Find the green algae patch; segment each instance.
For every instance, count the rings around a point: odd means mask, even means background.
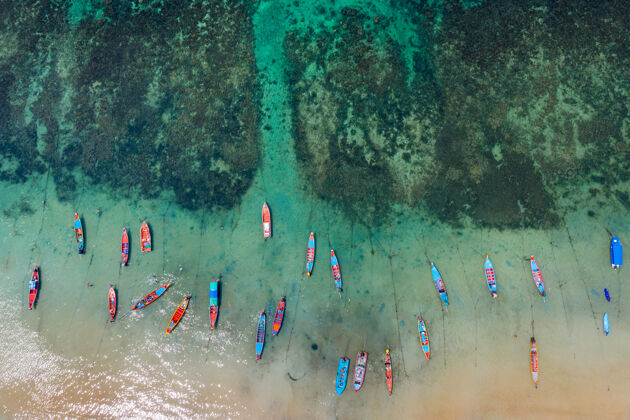
[[[370,4],[326,10],[333,26],[302,25],[286,35],[285,53],[292,66],[289,71],[296,151],[305,179],[316,195],[339,202],[348,216],[372,223],[382,219],[395,203],[422,210],[435,219],[457,225],[466,224],[502,228],[530,227],[543,228],[560,224],[564,215],[590,199],[589,189],[600,189],[607,198],[625,202],[617,191],[630,191],[629,135],[628,98],[629,79],[625,76],[630,60],[626,47],[630,21],[626,8],[612,3],[603,7],[587,3],[558,2],[543,8],[529,2],[426,3],[421,7],[398,6],[376,16]],[[401,19],[412,23],[412,33],[401,33]],[[411,47],[400,40],[413,38],[425,43]]]
[[[257,93],[252,46],[251,9],[242,2],[158,2],[77,1],[73,2],[41,2],[28,8],[15,6],[2,11],[5,24],[3,36],[17,38],[19,49],[7,44],[0,55],[0,88],[2,92],[0,126],[4,166],[0,170],[0,178],[22,183],[30,173],[50,170],[60,200],[73,200],[77,194],[78,177],[87,176],[91,183],[103,185],[117,194],[150,198],[172,190],[178,204],[189,209],[234,206],[250,186],[260,161]]]

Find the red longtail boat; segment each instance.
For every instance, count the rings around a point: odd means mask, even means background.
[[[166,329],[165,334],[166,335],[172,331],[178,324],[186,311],[188,305],[190,300],[191,296],[186,296],[182,301],[174,313],[169,324]]]
[[[146,221],[143,221],[141,228],[141,251],[143,252],[147,252],[151,251],[152,247],[151,240],[151,235],[150,230]]]
[[[39,270],[38,266],[35,266],[33,272],[31,280],[29,282],[29,310],[32,310],[35,301],[38,293],[40,277],[39,276]]]
[[[274,319],[272,335],[275,336],[278,334],[282,325],[284,314],[286,307],[286,299],[284,296],[280,301],[278,305],[276,313]]]
[[[121,251],[122,266],[123,266],[127,265],[129,254],[129,240],[126,228],[123,228],[122,232]]]
[[[268,238],[271,237],[271,217],[269,208],[266,202],[263,204],[262,211],[262,221],[264,238]]]
[[[116,314],[117,310],[117,299],[116,292],[114,286],[115,285],[110,284],[110,286],[108,294],[108,305],[110,317],[110,320],[112,323],[115,319]]]

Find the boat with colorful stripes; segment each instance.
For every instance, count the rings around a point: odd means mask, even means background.
[[[257,328],[256,343],[256,361],[261,359],[264,346],[265,338],[266,324],[265,319],[266,321],[266,315],[264,309],[260,314]]]
[[[605,335],[608,335],[610,331],[609,326],[609,317],[607,313],[604,313],[603,318],[603,328]]]
[[[210,318],[211,330],[214,330],[216,323],[218,315],[219,310],[218,299],[219,279],[215,279],[217,280],[210,281],[209,290],[209,314]]]
[[[342,282],[340,270],[338,260],[334,251],[334,250],[331,249],[331,266],[333,277],[338,293],[342,294]]]
[[[187,309],[191,296],[186,296],[181,302],[175,311],[165,331],[165,335],[169,334],[178,324],[182,318]]]
[[[113,284],[110,284],[110,287],[108,293],[108,306],[110,318],[110,320],[112,323],[115,319],[116,314],[117,310],[117,300],[116,291]]]
[[[537,347],[536,342],[534,337],[532,337],[530,347],[530,367],[533,381],[536,389],[538,385],[538,358]]]
[[[29,283],[29,310],[32,310],[38,293],[40,279],[38,266],[34,266],[32,277]]]
[[[307,248],[306,265],[306,272],[307,276],[310,276],[312,272],[314,264],[315,252],[315,243],[314,232],[310,232]]]
[[[271,237],[271,217],[269,208],[266,202],[264,202],[262,209],[262,221],[264,238],[268,238]]]
[[[152,250],[152,246],[150,229],[146,221],[143,221],[141,227],[141,252],[148,252]]]
[[[622,246],[620,242],[618,237],[612,237],[610,249],[611,251],[611,265],[613,269],[619,269],[623,264],[623,258]]]
[[[357,355],[355,368],[354,372],[354,376],[353,385],[356,393],[360,390],[364,382],[366,370],[367,362],[367,352],[359,351]]]
[[[277,310],[275,314],[272,332],[272,336],[276,336],[279,332],[281,328],[286,307],[286,298],[283,296],[278,305]]]
[[[418,331],[422,350],[428,361],[430,358],[430,349],[429,338],[426,326],[421,316],[418,316]]]
[[[489,258],[488,253],[486,255],[484,266],[484,270],[488,286],[491,294],[493,298],[497,298],[497,288],[495,275],[493,265]]]
[[[78,213],[75,212],[75,226],[74,226],[77,245],[79,255],[84,253],[84,237],[82,225],[80,217],[79,217]]]
[[[547,296],[546,295],[545,287],[541,272],[538,265],[535,260],[533,256],[531,256],[531,269],[532,275],[539,293],[543,297]]]
[[[156,289],[137,302],[127,313],[123,315],[120,319],[122,319],[126,316],[133,311],[138,310],[144,308],[150,304],[154,302],[162,296],[170,286],[172,284],[170,283],[162,286]]]
[[[345,357],[341,357],[339,361],[336,379],[336,390],[338,395],[342,394],[346,387],[347,381],[347,376],[349,368],[350,359]]]
[[[126,228],[123,227],[122,233],[121,248],[121,256],[122,264],[121,264],[123,267],[127,265],[128,261],[129,253],[129,240]]]
[[[446,306],[448,306],[448,297],[442,277],[438,270],[433,262],[431,262],[431,269],[434,282],[437,291],[441,299]]]
[[[385,369],[386,383],[388,394],[390,395],[392,394],[393,382],[392,366],[391,362],[391,358],[389,349],[386,349],[385,356]]]

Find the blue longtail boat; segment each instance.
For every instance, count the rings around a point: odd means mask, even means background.
[[[75,211],[75,233],[77,244],[78,252],[79,254],[83,254],[84,250],[84,238],[81,220],[79,215]]]
[[[611,266],[615,269],[619,268],[623,265],[622,252],[622,246],[617,236],[612,238],[610,247],[611,253]]]
[[[166,290],[170,287],[171,283],[169,283],[156,289],[141,299],[125,314],[118,320],[120,320],[127,316],[127,315],[133,311],[144,308],[155,301],[164,294]]]
[[[544,297],[546,296],[545,286],[543,280],[541,272],[533,256],[532,255],[530,259],[531,263],[531,272],[537,288],[541,296]]]
[[[487,282],[490,292],[493,298],[497,298],[497,290],[496,279],[493,266],[487,253],[484,265],[484,269]]]
[[[209,287],[209,311],[211,327],[211,331],[215,328],[216,322],[218,315],[219,310],[218,301],[218,295],[219,279],[211,281]]]
[[[256,339],[256,361],[261,359],[264,346],[265,338],[265,334],[266,328],[265,319],[266,317],[264,309],[260,315],[258,323]]]
[[[331,267],[335,284],[337,290],[341,295],[342,289],[342,282],[340,270],[338,260],[334,252],[334,250],[331,250]]]
[[[440,274],[438,270],[433,262],[431,262],[431,268],[432,274],[436,289],[440,297],[446,306],[448,306],[448,298],[444,283]]]
[[[347,382],[347,378],[349,367],[350,359],[346,358],[347,357],[343,357],[339,359],[338,369],[336,379],[336,390],[338,395],[341,395],[344,390],[345,390]]]
[[[314,234],[315,233],[311,232],[309,238],[307,247],[306,266],[306,272],[307,276],[310,276],[312,272],[314,263],[315,251],[315,241]]]
[[[611,298],[608,290],[605,287],[604,292],[604,294],[607,301],[610,302],[611,300]]]
[[[421,316],[418,316],[418,331],[422,349],[428,361],[430,358],[430,348],[429,339],[426,327],[424,322]]]
[[[603,318],[603,327],[605,335],[608,335],[610,330],[609,329],[609,317],[607,313],[604,313]]]

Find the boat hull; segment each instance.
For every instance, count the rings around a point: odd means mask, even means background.
[[[263,232],[264,238],[268,238],[271,237],[272,232],[271,227],[271,217],[269,208],[266,202],[263,204],[262,211],[262,218]]]
[[[39,284],[40,279],[38,266],[34,267],[34,268],[31,280],[29,282],[29,310],[32,310],[36,300],[38,294]]]
[[[334,250],[331,250],[331,268],[336,289],[340,294],[342,291],[342,282],[340,270],[338,260],[335,253],[334,254]]]
[[[136,310],[141,309],[147,306],[155,301],[161,297],[169,287],[170,287],[171,283],[169,283],[156,289],[137,302],[136,305],[131,309]]]
[[[389,396],[390,395],[392,394],[393,384],[393,375],[392,370],[391,357],[388,349],[386,352],[385,359],[385,367],[386,385]]]
[[[315,250],[315,241],[314,234],[315,233],[311,232],[309,238],[307,247],[306,266],[306,272],[307,276],[310,276],[312,272],[314,264]]]
[[[442,277],[438,270],[433,262],[431,262],[431,267],[432,275],[436,289],[439,295],[445,306],[448,306],[448,297]]]
[[[531,270],[534,281],[538,291],[541,296],[544,297],[546,296],[546,292],[544,283],[541,272],[533,256],[531,256],[530,260],[531,266]]]
[[[121,247],[121,256],[122,266],[126,266],[128,262],[129,252],[129,240],[126,228],[123,228],[122,232]]]
[[[603,320],[603,330],[606,336],[607,335],[608,335],[610,331],[609,326],[609,317],[607,313],[604,313]]]
[[[260,360],[262,356],[265,341],[266,319],[265,311],[262,311],[259,317],[256,340],[256,360]]]
[[[274,319],[274,322],[272,331],[272,335],[275,336],[278,334],[281,328],[283,321],[284,314],[286,307],[286,299],[283,297],[279,303],[277,309]]]
[[[115,319],[116,314],[117,310],[117,298],[115,289],[113,285],[110,285],[109,291],[108,294],[108,306],[110,318],[110,320],[112,323]]]
[[[338,395],[341,395],[346,388],[348,371],[349,367],[350,360],[346,357],[342,357],[339,361],[336,379],[336,391]]]
[[[538,358],[537,347],[535,339],[532,336],[530,346],[530,367],[533,383],[537,389],[538,383]]]
[[[191,296],[186,296],[181,302],[177,309],[175,311],[168,326],[166,327],[165,335],[169,334],[180,322],[187,309]]]
[[[210,318],[211,330],[214,330],[216,323],[218,315],[219,310],[218,301],[218,296],[219,280],[215,280],[210,282],[209,293],[209,314]]]
[[[147,223],[143,221],[141,228],[141,252],[149,252],[152,250],[152,246],[150,229]]]
[[[484,270],[489,290],[493,298],[497,298],[497,290],[496,279],[493,266],[487,254],[484,265]]]
[[[418,316],[418,331],[422,350],[428,361],[430,358],[430,349],[429,338],[426,326],[421,316]]]
[[[361,388],[364,382],[367,362],[367,352],[360,351],[357,356],[354,374],[353,387],[354,385],[355,392],[358,392]]]
[[[78,253],[83,255],[84,251],[84,237],[81,220],[78,214],[79,213],[75,213],[75,237],[76,237]]]

